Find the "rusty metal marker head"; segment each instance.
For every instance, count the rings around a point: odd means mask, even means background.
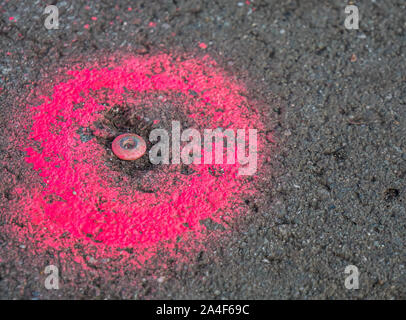
[[[143,156],[146,150],[146,144],[143,138],[135,134],[127,133],[128,134],[123,134],[115,138],[112,144],[112,149],[114,154],[119,158],[123,160],[135,160]]]

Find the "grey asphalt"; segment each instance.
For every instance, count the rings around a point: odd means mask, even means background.
[[[67,57],[104,50],[129,50],[133,48],[143,53],[153,50],[196,50],[200,41],[207,44],[206,52],[219,60],[228,68],[259,84],[263,94],[272,94],[281,102],[280,115],[263,121],[274,121],[277,146],[272,158],[273,173],[269,180],[269,202],[256,213],[243,218],[238,229],[217,248],[207,251],[196,264],[177,266],[163,274],[160,268],[129,272],[120,276],[73,268],[65,271],[63,284],[59,290],[46,290],[43,285],[43,268],[54,258],[52,251],[29,260],[19,244],[0,234],[0,297],[4,299],[46,299],[51,298],[84,299],[157,299],[406,299],[405,253],[406,221],[405,197],[406,157],[406,4],[404,0],[356,1],[360,14],[360,30],[345,30],[345,1],[288,0],[284,1],[118,1],[116,5],[105,1],[53,1],[60,9],[60,30],[44,29],[44,1],[1,1],[0,16],[1,70],[0,85],[5,91],[0,95],[1,111],[4,115],[13,97],[6,94],[38,79],[39,71]],[[354,264],[360,271],[358,291],[346,289],[344,268]],[[1,127],[5,128],[6,117],[0,118]],[[157,282],[155,276],[164,276],[164,281]],[[15,28],[8,17],[16,18]],[[157,23],[155,28],[148,27],[151,21]],[[89,29],[82,28],[87,22]]]

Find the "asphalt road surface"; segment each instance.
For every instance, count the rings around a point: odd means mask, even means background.
[[[1,177],[0,262],[0,298],[8,299],[248,299],[406,299],[406,207],[406,4],[404,0],[356,1],[360,17],[359,30],[348,30],[344,27],[346,1],[287,0],[213,1],[141,1],[52,1],[59,8],[59,30],[48,30],[44,27],[46,2],[42,1],[0,1],[0,123],[1,131],[0,154],[2,165]],[[15,179],[24,179],[25,170],[22,153],[12,152],[7,148],[11,128],[18,128],[18,117],[12,116],[22,107],[27,88],[44,78],[44,70],[70,60],[118,51],[146,55],[161,52],[187,52],[201,56],[207,54],[227,70],[261,91],[260,95],[276,106],[262,121],[271,126],[276,143],[271,157],[272,171],[267,180],[265,200],[238,220],[238,225],[220,242],[207,248],[195,263],[173,264],[165,268],[158,264],[143,268],[118,267],[124,272],[116,272],[99,265],[85,269],[67,258],[61,259],[58,251],[52,249],[32,255],[29,244],[22,243],[7,234],[11,212],[8,204]],[[44,268],[54,263],[62,270],[59,290],[46,290]],[[345,267],[355,265],[359,272],[359,290],[347,289]],[[6,170],[5,161],[13,166]],[[47,72],[51,83],[54,75]]]

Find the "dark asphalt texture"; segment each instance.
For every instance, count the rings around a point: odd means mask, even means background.
[[[405,253],[406,221],[406,4],[404,0],[356,1],[360,11],[360,30],[344,29],[345,1],[288,0],[284,1],[178,1],[141,1],[73,1],[53,1],[60,9],[60,30],[47,30],[43,26],[45,1],[1,1],[0,16],[0,70],[1,146],[5,145],[7,113],[15,101],[12,92],[22,92],[27,84],[38,80],[40,71],[65,59],[106,50],[124,50],[144,53],[162,50],[198,51],[211,55],[225,67],[257,84],[263,95],[271,94],[281,101],[280,116],[264,120],[274,123],[277,148],[273,157],[273,175],[269,178],[270,205],[242,219],[239,228],[217,248],[207,251],[197,264],[176,266],[171,270],[152,269],[129,272],[119,277],[99,273],[97,269],[87,271],[72,269],[65,271],[60,290],[45,290],[43,269],[53,260],[53,252],[27,259],[24,247],[0,234],[0,298],[7,299],[135,299],[406,299]],[[360,270],[359,290],[347,290],[344,285],[346,265],[356,265]],[[199,48],[200,41],[208,45],[205,50]]]

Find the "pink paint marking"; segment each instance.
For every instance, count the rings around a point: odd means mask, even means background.
[[[127,176],[106,166],[107,150],[93,139],[82,143],[78,131],[79,127],[89,127],[107,111],[105,89],[109,89],[108,101],[110,106],[124,104],[124,99],[138,102],[141,114],[145,109],[144,94],[163,93],[178,93],[187,98],[186,103],[179,103],[182,112],[193,120],[198,128],[262,129],[262,125],[253,105],[246,98],[244,85],[224,73],[210,57],[181,59],[164,54],[155,56],[129,57],[119,62],[112,62],[107,66],[90,65],[86,67],[73,66],[67,73],[71,78],[63,81],[56,81],[51,97],[42,96],[43,104],[28,107],[28,112],[33,121],[29,137],[31,146],[22,145],[27,155],[26,160],[41,177],[43,184],[28,183],[34,188],[19,193],[27,195],[20,201],[24,211],[21,216],[29,222],[34,236],[42,247],[71,247],[78,241],[95,245],[100,249],[100,254],[106,254],[114,249],[132,247],[138,254],[137,261],[144,261],[160,247],[170,251],[190,239],[202,239],[204,229],[200,222],[208,218],[220,224],[228,223],[234,216],[242,213],[244,195],[252,194],[253,190],[250,181],[238,175],[239,164],[231,165],[192,165],[194,173],[190,175],[181,175],[174,164],[147,173],[144,178],[156,192],[152,193],[140,192]],[[212,175],[211,167],[221,170],[222,175]],[[263,142],[260,138],[258,145],[259,155]],[[25,141],[20,136],[16,141]],[[260,169],[262,159],[258,163]]]

